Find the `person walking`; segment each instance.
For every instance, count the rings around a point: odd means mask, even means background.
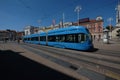
[[[17,41],[19,45],[20,42],[20,39],[18,37]]]

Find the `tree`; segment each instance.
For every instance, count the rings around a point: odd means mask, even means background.
[[[107,27],[106,25],[106,30],[107,28],[110,32],[110,29],[112,31],[113,30],[113,26],[108,25]]]

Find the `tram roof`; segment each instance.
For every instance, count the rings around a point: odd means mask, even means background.
[[[57,33],[61,32],[74,31],[78,30],[82,32],[83,32],[87,29],[83,26],[72,26],[70,27],[62,28],[54,30],[51,30],[47,32],[50,33]]]

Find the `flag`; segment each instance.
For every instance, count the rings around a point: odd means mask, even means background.
[[[55,27],[55,19],[53,19],[52,22],[53,27]]]

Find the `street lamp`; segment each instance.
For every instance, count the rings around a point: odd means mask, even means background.
[[[39,27],[40,27],[41,21],[42,20],[38,20]]]
[[[76,6],[75,10],[73,11],[77,12],[77,14],[78,24],[79,26],[79,13],[82,8],[80,7],[82,6]]]
[[[112,25],[111,22],[113,21],[113,17],[112,19],[111,17],[106,20],[109,22],[109,26],[110,34],[110,40],[112,36],[111,32],[112,34],[112,28],[111,30]]]

